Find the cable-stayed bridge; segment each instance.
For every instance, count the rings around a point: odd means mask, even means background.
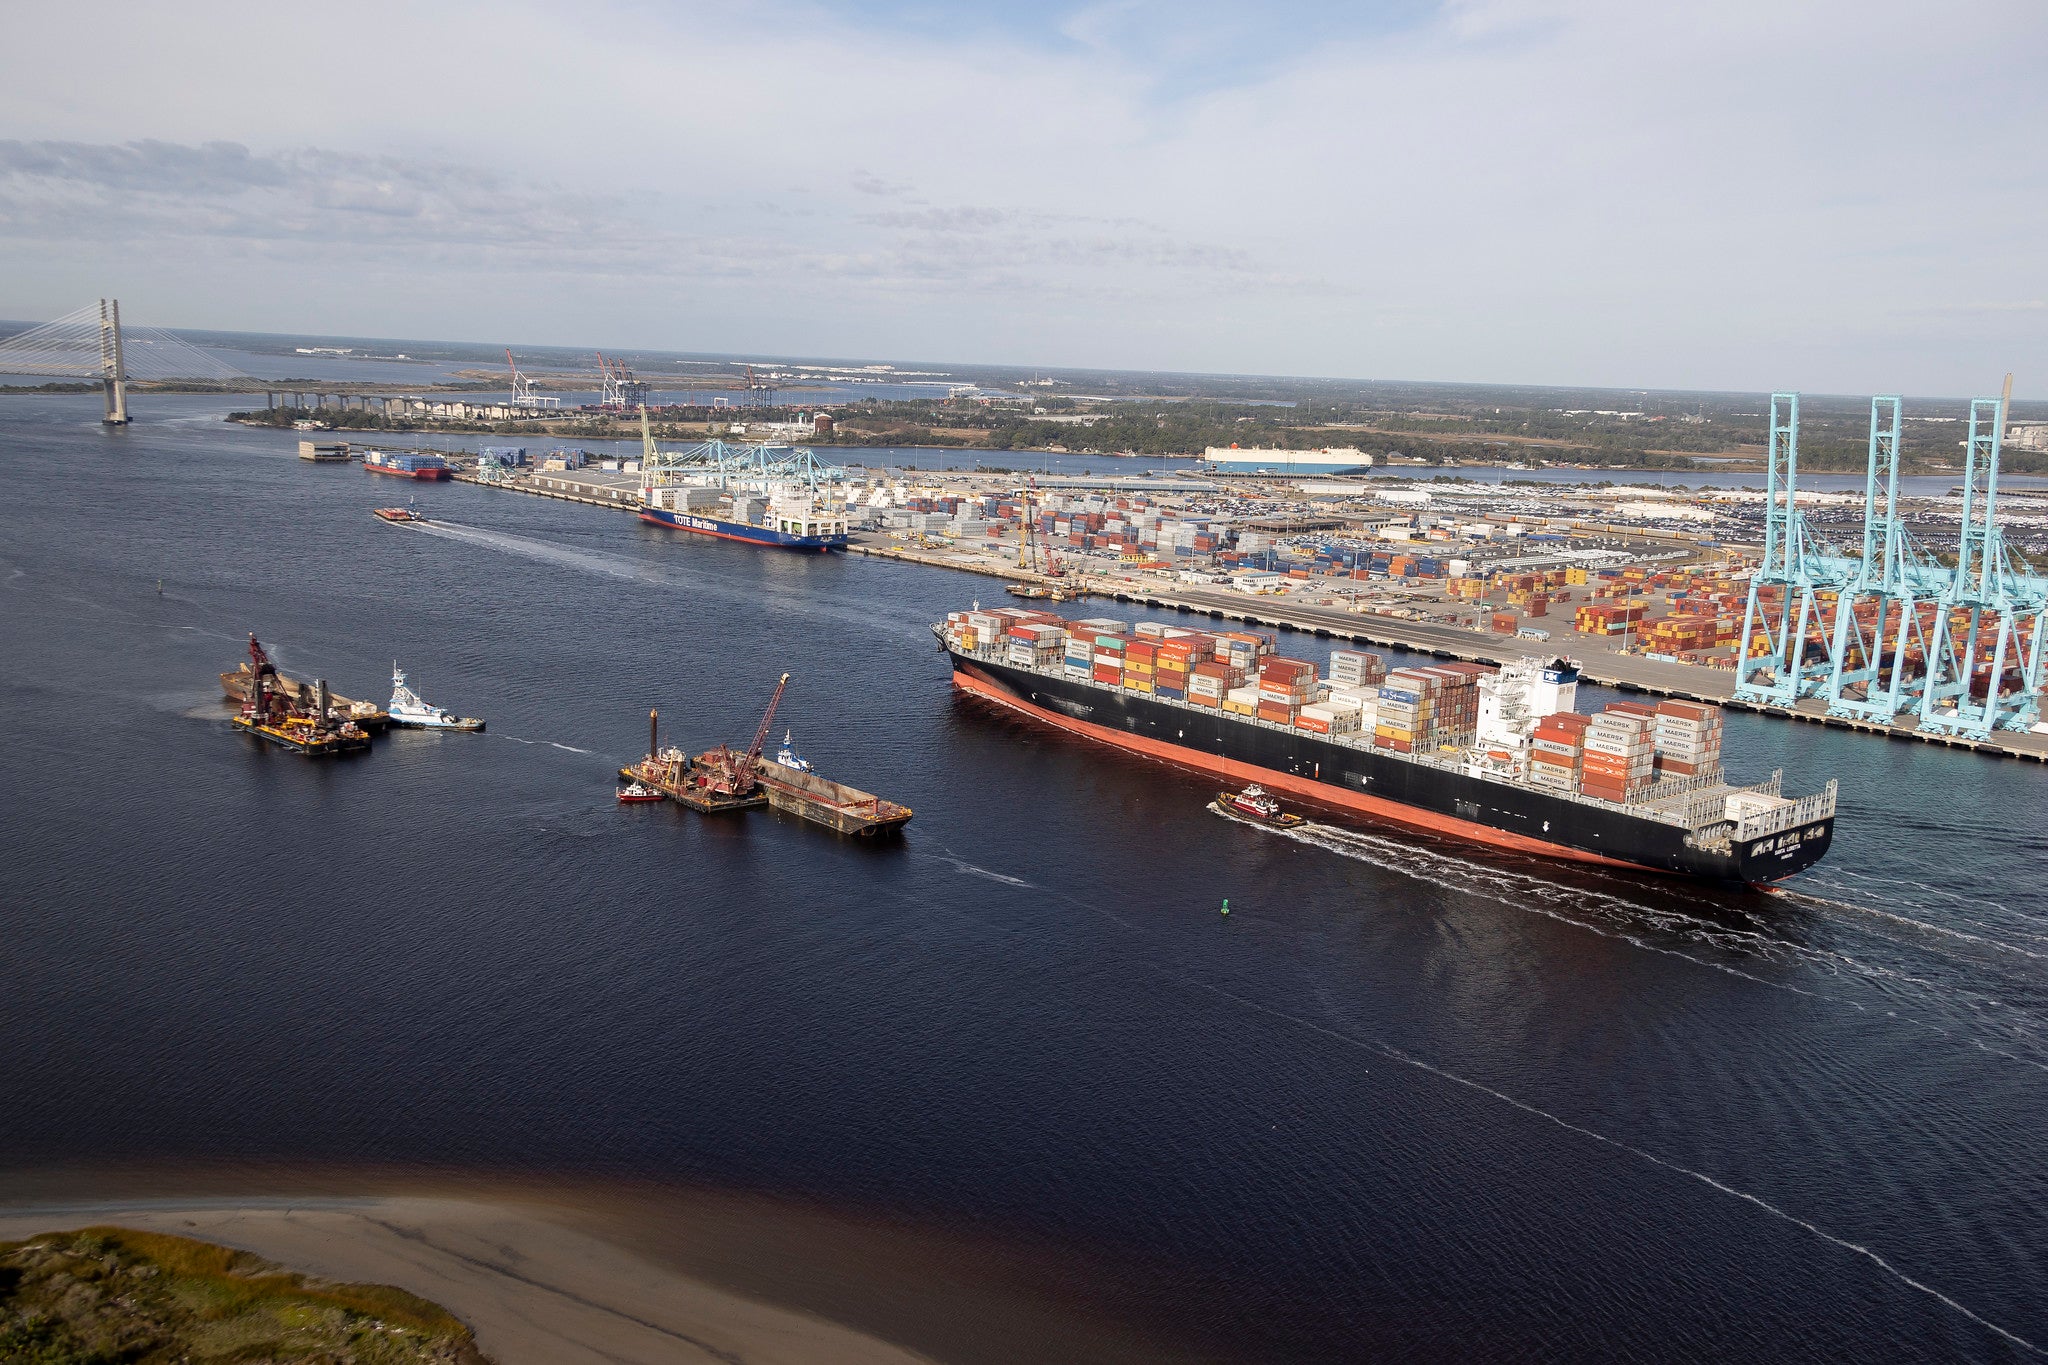
[[[102,299],[57,319],[0,340],[0,374],[100,380],[106,395],[105,424],[119,425],[128,422],[126,386],[130,380],[238,381],[249,377],[208,352],[157,329],[121,326],[118,300]]]

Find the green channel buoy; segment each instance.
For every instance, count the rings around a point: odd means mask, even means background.
[[[1221,914],[1227,917],[1230,912],[1229,900],[1226,898],[1222,901]]]

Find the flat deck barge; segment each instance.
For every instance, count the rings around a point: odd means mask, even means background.
[[[898,831],[912,818],[913,810],[858,789],[826,779],[816,774],[765,761],[759,765],[759,781],[769,806],[847,835],[874,836]]]
[[[278,722],[264,721],[251,716],[236,716],[232,722],[236,728],[261,740],[309,757],[328,757],[369,750],[371,746],[370,734],[353,725],[337,730],[318,728],[308,721],[292,718]]]

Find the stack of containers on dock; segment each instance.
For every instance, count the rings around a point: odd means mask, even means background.
[[[1257,691],[1257,715],[1261,718],[1282,725],[1293,725],[1301,706],[1313,700],[1316,681],[1315,664],[1278,656],[1269,656],[1260,663]]]
[[[1645,609],[1641,603],[1632,601],[1627,603],[1589,604],[1580,606],[1574,613],[1574,629],[1581,633],[1601,635],[1619,635],[1632,633],[1640,629]]]
[[[1645,716],[1611,707],[1592,719],[1586,730],[1579,791],[1583,794],[1623,804],[1641,793],[1653,781],[1653,721]]]
[[[1719,771],[1723,726],[1720,708],[1673,700],[1658,703],[1653,724],[1654,769],[1657,776],[1689,776]]]
[[[1563,792],[1575,792],[1579,789],[1586,733],[1591,723],[1590,718],[1574,712],[1562,712],[1540,718],[1532,731],[1528,773],[1532,785]]]
[[[1154,690],[1154,678],[1157,644],[1154,637],[1133,637],[1127,643],[1123,652],[1123,686],[1148,694]]]

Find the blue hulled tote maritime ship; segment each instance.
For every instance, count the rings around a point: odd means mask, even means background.
[[[686,532],[776,548],[824,552],[846,549],[850,521],[845,505],[831,495],[831,485],[839,471],[816,460],[807,450],[767,446],[730,446],[717,440],[680,452],[663,452],[656,446],[642,408],[643,447],[640,519]]]

